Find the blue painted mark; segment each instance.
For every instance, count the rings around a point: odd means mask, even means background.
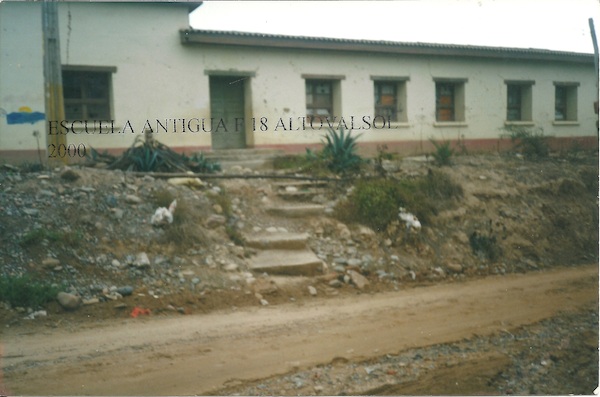
[[[7,124],[24,124],[29,123],[33,124],[39,121],[45,121],[45,114],[40,112],[13,112],[6,115],[7,119]]]

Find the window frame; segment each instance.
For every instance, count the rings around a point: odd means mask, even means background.
[[[533,125],[533,116],[532,112],[533,104],[533,86],[536,82],[532,80],[505,80],[506,90],[506,102],[505,124],[508,125]],[[511,106],[511,90],[514,94],[514,89],[518,89],[517,96],[517,104]],[[518,112],[518,118],[511,118],[510,115],[511,109]]]
[[[554,82],[554,117],[553,124],[558,125],[569,125],[578,124],[578,88],[581,83],[575,82]],[[558,98],[558,89],[564,89],[562,109],[563,118],[557,118],[557,112],[559,105],[557,100]]]
[[[466,85],[469,79],[463,78],[434,78],[435,94],[435,121],[434,126],[466,126],[466,103],[465,99]],[[450,104],[442,104],[441,88],[444,87],[451,87],[452,95],[444,95],[444,97],[450,97]],[[444,117],[440,117],[440,110],[447,110],[448,108],[451,112],[451,119],[444,119]]]
[[[320,75],[304,74],[301,76],[304,80],[305,104],[305,115],[307,123],[311,123],[312,120],[316,120],[326,125],[325,118],[329,117],[331,121],[332,119],[341,113],[341,80],[345,79],[345,76],[341,75]],[[309,84],[313,85],[327,83],[329,86],[329,101],[328,106],[319,106],[314,103],[314,99],[309,105],[308,96],[308,88]],[[309,114],[309,109],[322,109],[327,107],[328,113],[327,115],[314,115]]]
[[[108,121],[113,120],[113,114],[112,75],[117,71],[116,67],[81,66],[67,65],[62,65],[63,99],[65,110],[65,119],[72,121],[77,120],[97,120]],[[80,98],[67,96],[68,78],[71,73],[73,79],[80,79],[77,83],[72,85],[80,90]],[[101,97],[94,96],[91,92],[93,88],[94,80],[101,76],[105,81],[101,81],[103,94]],[[93,106],[105,107],[99,116],[95,118],[90,109]],[[68,107],[73,105],[82,107],[78,115],[69,114]]]
[[[407,109],[407,82],[409,81],[409,77],[403,76],[371,76],[371,80],[373,81],[373,101],[374,117],[381,116],[386,117],[388,114],[380,114],[378,111],[378,107],[385,108],[392,108],[396,118],[390,118],[391,123],[398,125],[404,124],[408,122]],[[394,104],[390,106],[381,105],[377,103],[378,98],[377,96],[378,92],[377,87],[384,84],[394,87],[395,94],[394,100]]]

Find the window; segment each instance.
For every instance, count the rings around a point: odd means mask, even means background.
[[[577,121],[577,91],[578,83],[555,83],[555,121]]]
[[[532,86],[535,82],[527,81],[507,81],[507,107],[506,120],[510,122],[513,121],[532,121]]]
[[[464,92],[464,82],[467,80],[436,80],[436,122],[456,122],[465,121],[465,114],[464,109],[465,105]]]
[[[383,80],[377,80],[377,78],[372,77],[374,80],[374,99],[375,117],[380,116],[395,122],[407,122],[406,109],[406,79],[400,80],[397,78],[390,78]]]
[[[333,115],[333,86],[332,81],[324,80],[306,80],[306,96],[307,118],[309,120],[329,117]]]
[[[113,68],[63,67],[62,75],[63,83],[63,93],[66,119],[71,120],[111,120],[111,84],[112,78],[111,73],[117,70]]]

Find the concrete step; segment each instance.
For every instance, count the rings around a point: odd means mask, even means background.
[[[235,167],[238,166],[242,168],[247,168],[252,170],[256,170],[273,169],[273,164],[272,159],[258,159],[236,160],[223,160],[216,158],[217,159],[210,159],[217,162],[220,164],[222,170],[231,170]]]
[[[295,187],[299,190],[306,189],[313,187],[325,187],[330,182],[326,181],[320,181],[298,180],[288,180],[290,181],[278,182],[273,182],[271,185],[276,189],[284,189],[289,186]]]
[[[266,211],[271,214],[280,216],[289,217],[299,217],[312,216],[323,215],[325,208],[323,205],[315,204],[287,204],[285,205],[281,205],[269,207],[266,208]]]
[[[290,201],[310,201],[312,198],[321,193],[320,191],[314,190],[302,190],[300,191],[293,192],[281,191],[277,192],[278,197],[282,198],[283,200]]]
[[[243,149],[231,149],[215,150],[204,153],[205,158],[218,162],[223,170],[228,170],[236,166],[252,169],[259,169],[272,168],[274,158],[284,153],[283,151],[276,149],[265,149],[245,148]]]
[[[268,250],[262,251],[248,261],[249,267],[252,271],[277,275],[298,276],[314,276],[320,274],[323,268],[322,261],[311,251],[306,249],[304,250]]]
[[[250,236],[245,236],[244,240],[247,246],[264,250],[269,249],[279,249],[296,250],[305,249],[308,237],[309,237],[307,233],[260,233]]]

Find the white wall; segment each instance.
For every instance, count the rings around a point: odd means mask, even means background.
[[[45,113],[43,71],[41,19],[41,5],[22,2],[0,2],[0,150],[30,150],[36,148],[36,140],[32,133],[37,129],[41,134],[42,148],[45,142],[44,135],[44,121],[39,121],[33,124],[7,124],[6,114],[16,112],[22,107],[28,107],[31,111]]]
[[[490,60],[475,60],[465,58],[402,56],[297,50],[181,44],[178,30],[188,28],[188,8],[180,4],[154,3],[61,3],[59,9],[62,65],[105,66],[116,67],[112,82],[115,131],[121,131],[128,121],[136,133],[105,135],[67,135],[68,143],[91,145],[98,149],[127,148],[141,131],[146,120],[210,118],[208,70],[252,72],[256,75],[250,78],[251,107],[254,118],[267,117],[270,130],[251,132],[251,121],[247,120],[248,141],[257,146],[299,147],[320,141],[325,131],[273,131],[278,118],[295,119],[305,116],[305,86],[302,74],[344,75],[341,85],[342,113],[336,116],[351,117],[373,116],[373,84],[370,75],[407,76],[407,123],[393,125],[393,129],[359,131],[363,142],[383,142],[428,141],[432,137],[439,139],[497,139],[502,132],[506,111],[506,80],[533,80],[533,122],[549,136],[596,136],[595,115],[591,106],[597,95],[593,67],[561,63]],[[41,21],[41,4],[37,2],[2,2],[0,7],[0,108],[7,113],[16,112],[22,105],[44,113],[43,67]],[[466,78],[466,122],[457,127],[435,127],[435,77]],[[7,125],[5,115],[0,116],[0,156],[10,151],[36,151],[33,129],[42,132],[42,148],[45,148],[45,123]],[[580,82],[578,93],[578,125],[554,126],[554,81]],[[172,147],[190,151],[210,148],[210,133],[159,134],[158,139]]]
[[[253,98],[252,108],[256,117],[267,117],[270,128],[268,132],[255,132],[254,140],[257,145],[274,145],[304,144],[318,141],[323,132],[274,132],[275,121],[281,117],[296,119],[305,115],[305,88],[302,74],[341,75],[346,77],[341,81],[342,101],[342,115],[347,121],[353,115],[359,118],[365,115],[373,116],[373,82],[369,76],[408,76],[407,89],[408,123],[392,123],[393,129],[358,131],[363,133],[361,141],[393,141],[441,139],[497,139],[504,131],[506,115],[506,80],[534,80],[532,110],[534,127],[543,129],[544,134],[552,136],[596,136],[595,119],[592,104],[596,99],[593,65],[493,60],[483,60],[386,55],[312,52],[304,50],[282,50],[258,48],[229,48],[210,45],[190,45],[189,50],[201,58],[205,69],[251,71],[257,74],[251,79]],[[465,106],[466,120],[458,126],[435,126],[435,78],[467,78],[465,85]],[[578,95],[578,122],[562,126],[554,125],[554,81],[579,82]],[[199,74],[190,79],[193,84],[206,86],[207,77]],[[200,94],[209,95],[205,90]]]

